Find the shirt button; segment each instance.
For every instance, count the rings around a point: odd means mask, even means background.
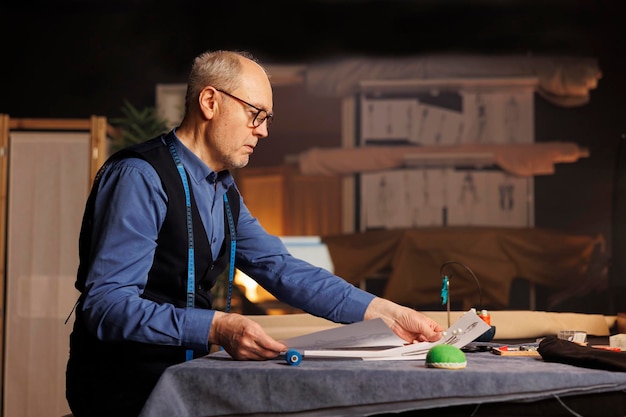
[[[216,243],[217,239],[217,238],[214,237],[213,239],[213,243]]]
[[[215,266],[213,263],[210,267],[210,270],[213,270]]]

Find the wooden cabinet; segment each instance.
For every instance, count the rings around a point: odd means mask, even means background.
[[[341,204],[342,192],[341,180],[340,176],[301,175],[296,165],[283,165],[274,167],[244,168],[235,172],[237,183],[246,204],[252,213],[261,223],[269,233],[281,236],[291,236],[328,235],[341,233]]]

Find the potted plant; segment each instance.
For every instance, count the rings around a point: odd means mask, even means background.
[[[128,100],[124,100],[121,110],[123,117],[115,118],[111,119],[111,123],[114,127],[113,140],[110,145],[110,153],[134,144],[143,142],[159,135],[165,133],[169,130],[166,120],[159,116],[156,107],[146,107],[139,109],[133,105]]]

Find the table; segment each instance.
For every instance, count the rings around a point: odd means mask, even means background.
[[[419,412],[447,415],[444,411],[470,406],[468,415],[481,416],[481,410],[488,410],[495,405],[503,405],[502,416],[511,412],[511,407],[522,407],[551,400],[562,414],[551,411],[549,415],[571,415],[566,406],[583,415],[626,416],[626,373],[589,369],[563,364],[545,362],[539,358],[499,356],[489,352],[467,353],[467,368],[460,370],[427,369],[423,361],[368,361],[345,359],[304,359],[299,366],[289,366],[281,359],[266,361],[234,361],[222,351],[208,356],[170,367],[162,376],[139,417],[277,416],[347,416],[410,412],[413,417]],[[524,415],[546,415],[545,407],[536,414],[525,411]]]

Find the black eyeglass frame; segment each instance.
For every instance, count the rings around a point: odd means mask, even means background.
[[[259,108],[248,102],[219,88],[215,88],[215,90],[220,92],[256,110],[256,113],[252,122],[253,127],[258,127],[264,123],[262,122],[267,122],[268,129],[273,120],[274,115],[266,110]],[[265,113],[265,117],[262,117],[260,122],[258,117],[263,113]]]

